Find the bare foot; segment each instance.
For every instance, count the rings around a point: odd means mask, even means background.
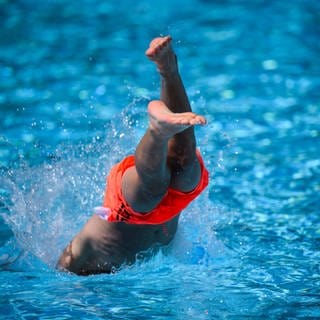
[[[176,56],[170,44],[172,39],[169,35],[165,37],[159,37],[152,40],[148,48],[145,53],[147,57],[151,60],[155,62],[161,75],[165,76],[167,74],[177,73],[177,65]]]
[[[206,119],[202,116],[196,114],[192,112],[176,113],[171,112],[163,102],[158,100],[149,102],[148,109],[150,125],[149,128],[154,132],[165,138],[169,138],[178,133],[183,131],[189,127],[196,125],[202,125],[206,124]]]

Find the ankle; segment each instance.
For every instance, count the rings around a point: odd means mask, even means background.
[[[171,55],[173,56],[169,56],[167,61],[164,61],[164,63],[160,62],[157,63],[157,65],[158,71],[163,78],[168,79],[173,79],[179,77],[179,72],[178,67],[177,58],[175,54]]]
[[[168,133],[161,130],[154,125],[150,122],[149,124],[148,131],[149,135],[155,140],[157,141],[157,143],[161,145],[162,143],[166,145],[171,137]]]

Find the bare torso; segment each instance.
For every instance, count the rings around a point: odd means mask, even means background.
[[[164,224],[154,225],[139,225],[129,224],[122,222],[110,222],[103,220],[98,216],[94,214],[88,221],[80,233],[76,236],[65,250],[58,264],[66,267],[70,271],[79,274],[84,274],[109,273],[116,270],[124,264],[128,265],[132,264],[138,259],[142,259],[149,256],[153,253],[161,246],[169,244],[176,232],[178,223],[179,215],[174,218],[170,221]]]

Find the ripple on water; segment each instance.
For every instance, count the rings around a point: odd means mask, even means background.
[[[64,1],[43,2],[29,0],[20,3],[5,1],[0,38],[0,124],[2,130],[0,136],[0,213],[8,225],[0,228],[1,246],[0,252],[1,284],[6,296],[0,310],[16,317],[49,317],[93,319],[103,318],[126,319],[156,318],[189,319],[234,318],[280,318],[319,317],[319,162],[319,116],[318,1],[253,3],[196,1],[184,1],[176,12],[166,2],[152,3],[144,0],[127,10],[128,3],[82,1],[78,7]],[[57,273],[52,268],[61,249],[88,217],[92,208],[100,202],[108,169],[126,153],[130,152],[145,128],[145,107],[148,101],[158,96],[158,79],[153,67],[141,55],[149,38],[167,32],[172,33],[180,59],[181,71],[194,108],[208,117],[208,127],[196,129],[201,150],[210,171],[211,183],[205,194],[182,215],[180,228],[174,243],[148,262],[126,268],[119,274],[83,278]],[[128,105],[121,115],[113,116]]]

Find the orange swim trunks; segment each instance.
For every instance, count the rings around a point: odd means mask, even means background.
[[[172,219],[182,211],[194,199],[205,189],[208,184],[208,172],[205,167],[204,162],[198,150],[197,155],[201,168],[201,178],[199,184],[193,191],[185,193],[171,188],[169,188],[167,193],[157,207],[151,211],[143,214],[135,211],[128,205],[122,194],[121,187],[122,176],[126,170],[135,164],[134,156],[128,156],[112,168],[107,179],[107,184],[103,206],[110,209],[110,214],[107,219],[109,222],[125,222],[129,224],[162,224]]]

